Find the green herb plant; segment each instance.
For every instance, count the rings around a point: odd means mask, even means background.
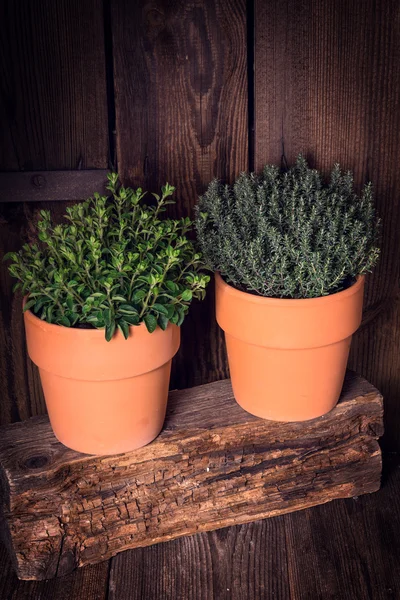
[[[343,290],[354,282],[355,278],[371,270],[379,257],[378,240],[379,222],[375,214],[371,183],[367,184],[359,195],[354,190],[353,178],[350,172],[343,173],[338,165],[334,165],[329,183],[325,183],[317,170],[310,168],[303,157],[299,156],[295,165],[284,172],[272,165],[265,166],[261,175],[242,173],[232,187],[214,179],[196,206],[196,227],[199,244],[208,267],[220,273],[227,283],[240,290],[267,297],[290,298],[308,298],[324,296]]]
[[[9,253],[4,257],[12,261],[9,267],[10,274],[19,280],[13,290],[20,289],[27,299],[23,310],[31,309],[34,314],[47,322],[68,327],[85,327],[104,328],[107,341],[111,340],[117,327],[127,339],[130,326],[144,322],[149,332],[153,332],[158,324],[164,331],[169,322],[181,325],[193,298],[203,299],[209,276],[204,274],[201,254],[196,251],[193,243],[186,235],[193,227],[189,217],[176,220],[160,217],[168,204],[174,203],[171,197],[175,189],[167,183],[161,190],[161,196],[153,194],[156,200],[155,206],[143,204],[142,200],[145,194],[141,188],[135,189],[119,186],[117,173],[110,173],[107,188],[111,193],[110,198],[94,193],[94,197],[66,209],[65,222],[53,226],[48,211],[42,210],[38,228],[38,242],[24,245],[20,251]]]

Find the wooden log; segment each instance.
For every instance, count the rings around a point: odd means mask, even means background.
[[[149,545],[179,537],[294,511],[340,498],[376,491],[380,488],[381,454],[377,439],[383,432],[382,396],[371,384],[354,374],[348,373],[339,405],[327,415],[304,423],[277,423],[256,418],[243,411],[234,401],[229,380],[171,393],[164,430],[152,444],[138,450],[116,456],[89,456],[67,449],[54,438],[47,417],[37,417],[5,427],[0,432],[1,528],[19,579],[43,579],[66,574],[75,568],[107,559],[126,549]]]

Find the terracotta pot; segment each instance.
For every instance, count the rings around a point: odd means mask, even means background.
[[[158,435],[163,425],[165,415],[172,358],[178,350],[180,342],[180,330],[177,326],[169,324],[165,332],[158,328],[150,335],[144,324],[130,328],[130,336],[126,341],[118,330],[111,342],[106,342],[103,330],[68,328],[44,322],[28,310],[24,314],[28,353],[33,362],[38,366],[50,421],[55,435],[65,446],[84,453],[95,454],[117,454],[146,445]]]
[[[354,285],[343,291],[328,296],[310,299],[288,299],[266,298],[239,291],[229,285],[217,274],[216,279],[216,316],[218,324],[224,330],[233,391],[237,402],[248,412],[266,419],[284,421],[302,421],[320,416],[330,411],[336,404],[341,393],[352,336],[361,323],[364,285],[364,277],[359,277]]]

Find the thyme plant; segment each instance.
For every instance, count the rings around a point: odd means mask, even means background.
[[[161,196],[155,194],[156,206],[149,206],[141,202],[145,194],[140,187],[136,190],[119,186],[117,173],[108,175],[108,189],[111,193],[110,198],[96,194],[91,198],[66,209],[65,222],[53,226],[48,211],[42,210],[38,228],[38,241],[30,245],[25,243],[20,251],[8,253],[5,258],[11,259],[10,274],[19,280],[13,290],[20,289],[28,298],[23,310],[31,309],[34,314],[47,322],[70,327],[85,327],[104,328],[107,341],[111,339],[117,327],[127,339],[130,326],[144,322],[149,332],[153,332],[158,324],[164,331],[169,322],[181,325],[193,298],[203,299],[209,277],[203,273],[201,256],[186,235],[193,225],[189,218],[176,219],[160,218],[167,205],[174,202],[171,197],[175,189],[167,183],[161,190]]]
[[[263,296],[285,298],[309,298],[323,296],[345,289],[360,275],[370,271],[377,261],[379,253],[377,242],[379,224],[375,214],[371,183],[367,184],[360,195],[355,192],[351,172],[342,173],[338,164],[334,166],[329,183],[325,183],[317,170],[310,168],[303,157],[299,156],[294,166],[283,172],[273,165],[266,165],[261,175],[242,173],[232,187],[214,179],[196,206],[196,231],[205,261],[212,270],[218,271],[227,282],[238,289]]]

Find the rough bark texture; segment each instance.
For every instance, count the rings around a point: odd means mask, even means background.
[[[259,419],[246,413],[234,402],[229,380],[171,393],[165,428],[155,442],[141,449],[117,456],[89,457],[67,449],[54,438],[47,417],[38,417],[0,429],[0,475],[2,483],[2,530],[18,575],[22,579],[44,579],[68,573],[76,567],[104,560],[126,549],[148,545],[182,536],[290,512],[336,499],[375,491],[380,488],[381,455],[377,439],[383,432],[382,398],[376,389],[360,377],[349,373],[339,405],[328,415],[305,423],[276,423]]]

